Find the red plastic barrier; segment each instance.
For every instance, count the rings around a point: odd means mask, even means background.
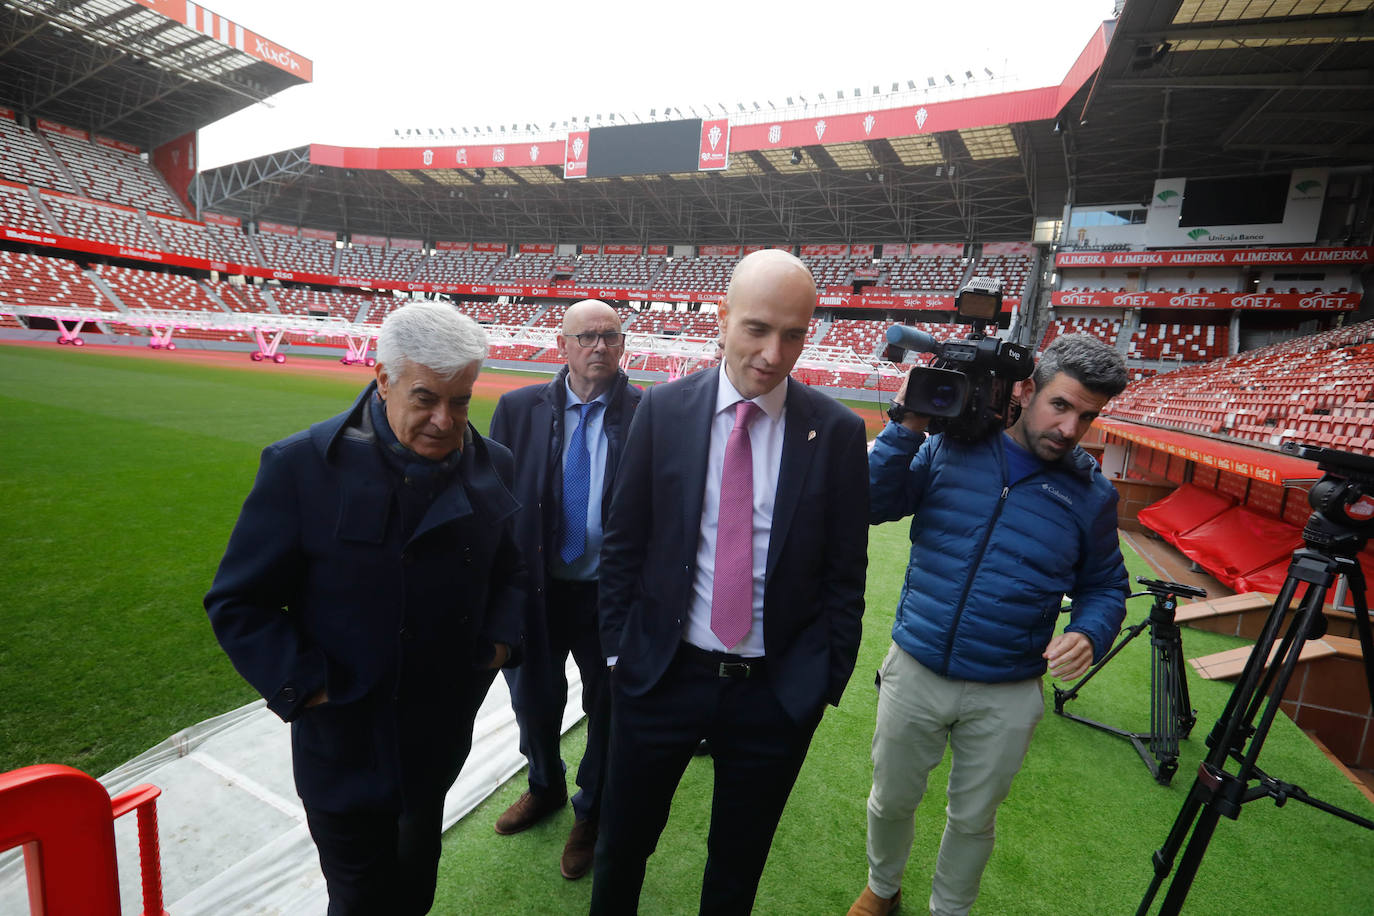
[[[143,886],[144,913],[166,916],[162,906],[155,801],[160,790],[150,785],[139,786],[113,800],[98,781],[71,767],[46,764],[22,768],[0,775],[0,850],[23,846],[31,912],[35,916],[119,916],[121,911],[113,823],[114,818],[136,808],[139,814],[139,833]]]

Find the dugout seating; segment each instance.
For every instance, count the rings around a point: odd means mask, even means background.
[[[1211,489],[1185,483],[1164,498],[1140,510],[1137,514],[1138,521],[1169,543],[1177,546],[1176,539],[1235,506],[1235,499]]]
[[[1054,319],[1047,328],[1040,344],[1039,351],[1043,352],[1057,337],[1066,334],[1081,333],[1088,334],[1114,347],[1121,327],[1121,321],[1096,318],[1071,317]]]
[[[27,189],[0,183],[0,224],[19,229],[42,233],[52,233],[54,228]]]
[[[43,131],[44,138],[82,188],[81,193],[96,199],[161,213],[186,216],[185,207],[171,193],[160,175],[138,155],[51,131]]]
[[[307,238],[268,231],[261,231],[254,237],[266,266],[288,270],[329,275],[337,274],[337,260],[339,252],[335,243],[330,240]]]
[[[425,258],[424,250],[355,243],[340,250],[339,273],[344,276],[401,282],[413,280]]]
[[[0,113],[0,179],[17,183],[77,194],[82,193],[63,172],[37,134],[20,126],[9,113]]]
[[[738,256],[714,256],[710,257],[675,258],[669,262],[657,278],[655,285],[658,289],[724,293],[734,268],[740,259]]]
[[[497,253],[465,251],[437,250],[433,255],[422,262],[414,279],[419,282],[466,284],[479,284],[487,281],[506,255]]]
[[[571,280],[577,286],[602,286],[631,289],[647,289],[654,286],[654,279],[663,268],[667,258],[660,256],[610,255],[599,254],[595,255],[581,255]]]
[[[77,200],[46,193],[42,195],[42,203],[56,219],[61,233],[69,236],[149,251],[161,251],[163,246],[151,235],[137,211],[121,207],[106,206],[92,200]]]

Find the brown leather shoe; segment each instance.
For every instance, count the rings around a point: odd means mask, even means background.
[[[866,885],[862,893],[849,910],[847,916],[884,916],[897,912],[901,901],[901,889],[891,898],[883,898],[878,896]]]
[[[563,877],[570,880],[576,880],[585,875],[593,863],[595,846],[598,834],[596,822],[589,820],[576,820],[563,851],[560,862],[560,870]]]
[[[566,789],[558,794],[537,795],[528,790],[499,817],[495,824],[495,831],[502,835],[510,835],[526,830],[564,806],[567,801]]]

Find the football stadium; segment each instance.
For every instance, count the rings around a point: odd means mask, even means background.
[[[722,301],[738,264],[773,248],[797,257],[815,281],[815,306],[788,381],[860,416],[872,449],[899,388],[957,402],[949,418],[1016,377],[988,352],[1038,355],[1063,335],[1089,334],[1123,358],[1129,380],[1080,441],[1117,493],[1116,532],[1133,591],[1118,640],[1079,682],[1044,679],[1045,712],[997,820],[997,846],[977,888],[976,914],[1369,914],[1374,896],[1374,649],[1364,588],[1374,560],[1374,160],[1374,4],[1366,0],[1119,0],[1107,2],[1042,85],[1014,86],[990,68],[928,75],[918,60],[883,62],[902,79],[763,100],[753,85],[718,101],[666,106],[622,115],[618,98],[587,99],[587,114],[548,121],[514,102],[491,127],[433,100],[433,123],[393,128],[386,110],[361,113],[391,140],[367,146],[312,142],[201,169],[201,131],[318,79],[308,48],[280,44],[270,21],[238,22],[185,0],[7,0],[0,8],[0,844],[0,914],[324,914],[326,885],[293,775],[290,728],[228,660],[202,605],[267,446],[342,411],[374,377],[383,320],[412,302],[444,303],[484,327],[490,350],[471,392],[470,423],[485,438],[502,394],[553,378],[567,361],[565,314],[583,299],[607,302],[624,330],[619,368],[643,390],[723,366]],[[918,520],[871,526],[858,660],[839,705],[825,709],[773,837],[752,911],[765,914],[845,913],[864,884],[879,667],[890,648]],[[446,798],[434,913],[582,913],[591,906],[593,877],[567,881],[557,864],[575,817],[568,806],[512,837],[491,827],[526,789],[526,760],[505,679],[498,677],[476,711],[471,752]],[[644,879],[641,913],[693,913],[701,905],[716,763],[708,749],[688,763]],[[924,912],[944,828],[946,755],[916,817],[902,912]],[[579,670],[569,658],[561,756],[575,765],[588,741]],[[730,14],[683,8],[656,17]]]

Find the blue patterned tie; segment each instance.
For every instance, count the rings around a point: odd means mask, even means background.
[[[577,405],[580,410],[580,418],[571,440],[564,467],[563,482],[563,526],[560,555],[565,564],[574,562],[584,554],[586,547],[586,532],[588,501],[590,493],[591,460],[586,441],[586,429],[589,416],[594,408],[602,406],[600,401]]]

